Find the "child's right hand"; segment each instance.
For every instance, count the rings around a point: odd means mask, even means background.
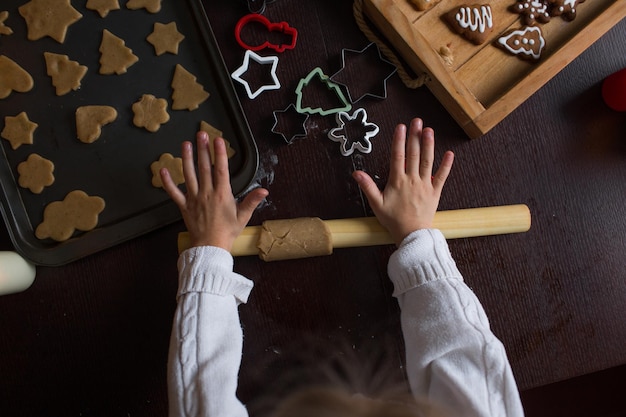
[[[451,151],[445,152],[440,167],[432,177],[434,157],[434,131],[430,128],[423,128],[423,121],[416,117],[411,122],[407,139],[406,126],[402,124],[396,126],[392,143],[390,171],[388,181],[384,191],[380,191],[370,176],[362,171],[354,171],[353,176],[366,196],[374,213],[380,222],[390,233],[396,245],[400,245],[406,236],[418,229],[431,228],[443,187],[453,165],[454,155]]]

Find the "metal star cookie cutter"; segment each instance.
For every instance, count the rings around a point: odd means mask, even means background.
[[[296,110],[301,113],[318,114],[324,116],[344,111],[350,111],[352,107],[350,103],[346,98],[339,85],[331,81],[329,77],[323,73],[322,68],[316,67],[304,78],[300,80],[296,89]],[[332,92],[336,95],[342,106],[328,109],[324,109],[320,107],[303,107],[302,103],[303,95],[303,91],[316,77]]]
[[[250,50],[246,50],[242,66],[232,73],[232,78],[243,85],[250,99],[254,99],[264,91],[279,89],[281,86],[276,73],[278,62],[278,57],[272,56],[263,57]],[[250,61],[251,59],[259,64],[264,65],[270,64],[272,65],[270,74],[273,81],[272,84],[263,85],[253,92],[249,82],[241,77],[249,70]]]
[[[345,112],[340,112],[336,114],[336,121],[339,127],[329,130],[328,137],[332,140],[341,144],[340,151],[343,156],[350,156],[356,150],[365,153],[370,153],[372,149],[372,145],[370,139],[376,135],[379,131],[379,127],[375,124],[367,122],[367,114],[364,108],[359,108],[351,115]],[[355,139],[352,133],[355,129],[349,127],[356,122],[359,124],[359,134]]]
[[[295,139],[302,137],[306,137],[308,133],[306,128],[306,124],[310,115],[298,112],[294,105],[291,104],[283,110],[275,111],[273,113],[275,121],[271,131],[283,137],[283,138],[287,144],[292,144]],[[281,126],[287,125],[289,125],[289,131],[282,130]],[[295,131],[295,126],[301,127],[301,131]]]
[[[342,68],[330,77],[334,82],[345,87],[351,103],[354,104],[367,96],[382,99],[387,98],[387,80],[398,71],[395,65],[383,57],[378,47],[375,43],[371,43],[360,51],[344,48],[342,51]],[[376,91],[374,84],[363,86],[364,78],[363,73],[365,69],[369,74],[374,70],[381,70],[380,62],[390,69],[384,72],[384,76],[382,76],[382,86],[378,86]],[[376,65],[370,65],[371,61],[376,61]],[[362,65],[358,65],[363,61],[367,62]],[[356,99],[352,96],[358,96]],[[356,76],[350,77],[351,74]]]

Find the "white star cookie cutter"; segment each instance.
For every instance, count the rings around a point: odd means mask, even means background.
[[[279,89],[281,86],[276,73],[278,62],[278,56],[271,56],[263,57],[248,49],[245,54],[242,66],[232,73],[232,78],[243,85],[250,99],[254,99],[264,91]],[[252,60],[261,65],[271,65],[270,73],[273,83],[260,86],[254,92],[249,82],[242,77],[249,70],[250,60]]]
[[[356,150],[365,153],[370,153],[372,149],[372,145],[370,139],[376,135],[379,131],[379,127],[375,124],[367,122],[367,114],[364,108],[358,108],[351,116],[346,112],[337,112],[336,117],[338,127],[330,130],[327,137],[332,140],[341,144],[340,151],[343,156],[350,156]],[[359,124],[356,128],[352,125]],[[358,132],[356,138],[354,135]]]

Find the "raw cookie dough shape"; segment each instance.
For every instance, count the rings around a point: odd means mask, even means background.
[[[6,26],[4,22],[8,18],[9,14],[8,11],[0,11],[0,35],[10,35],[14,32],[13,31],[10,27]]]
[[[340,70],[330,77],[332,81],[345,87],[351,103],[355,104],[363,98],[369,96],[376,98],[383,99],[387,98],[387,80],[396,73],[397,69],[395,65],[389,61],[383,58],[378,47],[375,43],[371,43],[361,51],[346,49],[342,49],[342,66]]]
[[[15,117],[9,116],[5,116],[5,126],[0,135],[3,138],[10,142],[13,150],[15,150],[24,144],[33,144],[34,136],[34,132],[38,126],[38,124],[30,121],[26,112],[22,112]]]
[[[56,201],[47,205],[44,210],[43,221],[36,229],[35,234],[38,239],[43,239],[50,238],[56,241],[60,242],[68,240],[76,230],[83,231],[89,231],[94,229],[98,223],[98,217],[105,207],[105,202],[101,197],[87,195],[84,191],[78,190],[74,190],[67,194],[63,201]]]
[[[53,174],[54,170],[54,165],[52,161],[46,159],[35,153],[33,153],[24,161],[17,166],[17,170],[19,175],[18,182],[19,186],[28,189],[35,194],[40,194],[44,188],[53,184],[55,179]]]
[[[265,221],[262,226],[257,245],[260,258],[265,261],[270,261],[305,258],[332,254],[333,249],[332,234],[327,225],[320,218],[299,218],[297,219]]]
[[[76,109],[76,120],[77,136],[80,141],[84,143],[92,143],[101,137],[101,129],[103,126],[112,122],[117,118],[118,114],[115,108],[107,106],[90,105],[92,106],[82,106]]]
[[[92,10],[97,11],[102,18],[106,17],[110,11],[120,10],[119,0],[88,0],[86,4],[86,8]]]
[[[497,40],[499,46],[508,52],[522,59],[535,60],[535,61],[540,59],[542,50],[545,46],[545,40],[543,37],[541,29],[535,26],[528,26],[518,30],[513,30],[506,33]]]
[[[56,95],[61,96],[66,94],[73,90],[75,91],[79,89],[81,85],[81,81],[88,69],[86,66],[82,65],[75,61],[71,61],[67,55],[62,55],[48,52],[44,52],[44,55],[46,63],[47,73],[52,79],[52,83],[56,90]]]
[[[550,21],[550,16],[548,0],[517,0],[516,4],[513,5],[509,8],[512,12],[520,14],[522,20],[525,25],[533,25],[537,22],[542,23],[546,23]]]
[[[206,132],[209,137],[209,142],[211,163],[213,164],[215,163],[214,148],[214,142],[216,138],[221,137],[225,140],[224,141],[226,146],[227,156],[229,159],[233,157],[236,152],[231,146],[229,141],[223,138],[223,133],[223,132],[208,123],[204,121],[201,121],[200,130]]]
[[[293,104],[291,104],[283,110],[273,112],[274,118],[274,124],[271,131],[283,137],[283,138],[287,144],[291,144],[298,138],[306,137],[308,132],[307,133],[306,123],[310,116],[307,114],[298,112]]]
[[[149,94],[144,94],[140,100],[132,105],[132,109],[134,113],[133,123],[138,127],[142,127],[151,132],[155,132],[158,131],[161,125],[169,121],[170,117],[167,111],[167,100],[161,98],[157,98],[153,95]]]
[[[167,52],[176,55],[178,54],[179,44],[186,38],[177,29],[176,22],[171,22],[166,24],[155,22],[153,32],[146,38],[149,43],[153,45],[156,55],[159,56]]]
[[[139,58],[133,54],[132,49],[125,46],[124,40],[114,35],[104,28],[103,32],[102,41],[99,50],[101,54],[100,61],[100,68],[99,73],[105,75],[118,74],[118,75],[126,73],[128,68],[137,62]]]
[[[490,4],[475,4],[471,5],[462,5],[451,10],[443,16],[444,18],[455,32],[459,34],[469,41],[477,45],[484,43],[488,38],[494,27],[492,10]]]
[[[34,86],[34,81],[31,75],[14,61],[4,55],[0,55],[0,99],[4,99],[10,95],[12,91],[15,91],[23,93],[30,91]]]
[[[243,85],[250,99],[254,99],[264,91],[280,89],[281,85],[278,79],[277,74],[278,57],[272,56],[263,57],[250,50],[246,50],[243,63],[236,71],[231,74],[232,78]],[[261,86],[253,92],[249,82],[242,77],[248,72],[251,60],[263,66],[271,65],[270,72],[269,74],[273,82]]]
[[[72,7],[71,0],[32,0],[18,8],[19,12],[26,21],[28,29],[28,39],[33,41],[48,36],[60,43],[64,43],[68,27],[82,18],[82,14]]]
[[[161,9],[161,0],[129,0],[125,7],[132,10],[137,10],[143,8],[145,8],[148,12],[153,13],[158,13]]]
[[[370,139],[378,133],[379,127],[372,123],[367,122],[367,114],[364,108],[360,108],[355,111],[352,116],[345,112],[339,112],[336,116],[338,127],[330,130],[327,136],[332,140],[341,144],[340,151],[343,156],[350,156],[356,149],[363,153],[370,153],[372,149],[372,145]]]
[[[352,107],[350,103],[341,90],[339,85],[331,81],[329,77],[323,73],[322,68],[316,67],[304,78],[300,80],[296,89],[296,110],[301,113],[316,114],[324,116],[344,111],[349,111]],[[305,91],[314,81],[320,83],[332,93],[336,96],[339,102],[337,107],[328,108],[304,106],[303,103],[303,96]]]
[[[202,85],[197,82],[197,78],[179,64],[177,64],[175,70],[171,86],[173,90],[172,99],[172,110],[182,110],[186,109],[190,111],[197,109],[210,95],[209,93],[205,91]]]
[[[160,169],[165,168],[168,170],[173,181],[176,185],[183,184],[185,181],[183,171],[182,158],[174,157],[169,153],[165,153],[160,156],[159,161],[154,161],[150,166],[152,173],[152,186],[162,189],[163,185],[160,174]]]

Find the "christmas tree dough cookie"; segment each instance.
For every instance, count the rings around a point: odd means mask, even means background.
[[[82,79],[87,72],[88,68],[75,61],[71,61],[67,55],[62,55],[48,52],[44,52],[45,62],[46,60],[47,73],[52,79],[52,83],[56,90],[56,95],[61,96],[66,94],[73,90],[75,91],[80,88]]]
[[[90,105],[92,106],[81,106],[76,111],[76,121],[77,135],[79,140],[84,143],[92,143],[101,137],[101,129],[103,126],[112,122],[117,118],[118,114],[115,108],[107,106]]]
[[[110,11],[118,10],[120,9],[119,0],[88,0],[86,4],[86,8],[88,9],[97,11],[102,18],[106,17]]]
[[[39,154],[33,153],[27,159],[27,160],[20,163],[17,168],[18,174],[19,174],[18,183],[21,187],[28,189],[35,194],[40,194],[46,186],[49,186],[53,184],[55,179],[53,174],[54,168],[53,162],[40,156]]]
[[[114,35],[104,28],[103,32],[102,41],[99,50],[101,54],[100,63],[100,74],[106,75],[117,74],[122,74],[126,73],[128,68],[137,62],[140,59],[135,55],[134,55],[131,49],[125,46],[125,42],[120,38]]]
[[[33,144],[34,136],[34,132],[39,125],[29,120],[28,115],[24,112],[22,112],[15,117],[9,116],[5,116],[5,126],[0,134],[0,136],[10,142],[13,150],[15,150],[24,144]]]
[[[34,81],[30,74],[20,66],[12,60],[4,55],[0,55],[0,74],[3,74],[0,78],[0,99],[4,99],[10,95],[13,90],[22,93],[30,91],[34,85]]]
[[[34,41],[42,38],[48,36],[60,43],[64,43],[68,27],[82,18],[82,14],[72,7],[71,0],[32,0],[27,3],[19,7],[18,10],[27,23],[28,31],[27,38]]]
[[[185,37],[177,29],[176,22],[171,22],[167,24],[156,22],[152,33],[147,37],[147,41],[153,45],[157,56],[159,56],[167,52],[176,55],[178,54],[179,45]]]
[[[172,98],[173,102],[172,107],[173,110],[181,110],[186,109],[191,111],[197,109],[201,103],[205,101],[209,97],[209,93],[205,91],[203,86],[196,81],[196,77],[190,73],[179,64],[177,64],[171,85],[173,89],[173,93]]]
[[[200,130],[206,132],[209,137],[209,143],[210,155],[212,164],[216,163],[215,162],[214,151],[214,142],[216,138],[221,137],[223,138],[223,132],[204,121],[201,121]],[[230,160],[235,154],[235,151],[230,145],[229,141],[225,139],[224,140],[226,146],[227,156]]]
[[[134,113],[133,123],[138,127],[142,127],[153,133],[159,130],[160,126],[170,120],[170,117],[167,111],[167,101],[161,98],[157,98],[153,95],[149,94],[144,94],[140,100],[132,105],[132,109]]]
[[[5,25],[4,21],[8,18],[9,14],[7,11],[0,11],[0,35],[11,35],[13,32],[11,28]]]

